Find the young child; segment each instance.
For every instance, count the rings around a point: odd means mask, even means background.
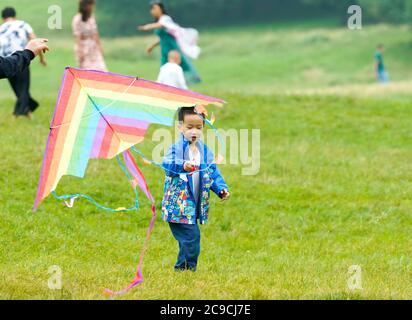
[[[188,89],[184,75],[182,67],[180,66],[181,62],[181,57],[179,52],[175,50],[171,50],[168,55],[168,63],[167,63],[161,67],[157,82],[168,85],[178,88],[183,89]]]
[[[197,223],[206,224],[208,220],[210,189],[224,201],[230,197],[228,187],[214,161],[214,155],[201,140],[202,132],[204,128],[204,120],[199,114],[205,115],[200,107],[179,108],[178,117],[181,134],[180,141],[170,147],[163,163],[166,174],[162,207],[162,219],[169,223],[172,233],[179,245],[179,252],[175,268],[176,272],[187,270],[196,271],[198,259],[200,252],[200,231]]]

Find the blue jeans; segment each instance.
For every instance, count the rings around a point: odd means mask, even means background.
[[[180,271],[187,270],[196,271],[198,259],[200,252],[200,230],[197,224],[194,225],[184,224],[169,223],[172,233],[174,237],[178,242],[179,246],[179,252],[176,264],[175,265],[175,270]]]

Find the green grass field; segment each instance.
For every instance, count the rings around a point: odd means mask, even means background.
[[[412,299],[411,245],[412,175],[411,89],[412,85],[412,37],[408,27],[377,25],[355,32],[343,28],[313,23],[306,25],[280,25],[210,31],[202,34],[203,57],[196,63],[205,82],[192,89],[223,98],[230,104],[216,111],[218,128],[261,129],[261,169],[257,176],[241,176],[241,166],[226,165],[222,170],[231,188],[232,198],[225,205],[213,198],[210,224],[202,228],[202,251],[198,273],[177,274],[172,270],[178,248],[166,224],[158,219],[144,266],[145,282],[119,299]],[[51,198],[44,202],[37,214],[31,212],[49,126],[64,66],[74,64],[71,37],[51,37],[52,52],[48,55],[49,67],[44,69],[34,62],[31,93],[43,104],[31,122],[25,119],[12,120],[13,97],[6,81],[0,83],[0,222],[0,299],[103,299],[103,288],[120,289],[131,280],[150,217],[149,203],[141,196],[141,209],[135,214],[107,214],[84,202],[78,202],[71,211]],[[132,202],[133,195],[126,180],[117,178],[121,173],[114,161],[95,161],[90,165],[86,179],[64,178],[60,184],[59,193],[83,191],[115,208]],[[153,37],[143,37],[103,40],[110,71],[154,79],[158,71],[158,55],[147,57],[143,50]],[[393,83],[385,88],[374,84],[372,54],[378,41],[387,45],[386,59]],[[159,206],[162,197],[163,177],[161,170],[146,165],[143,169]],[[55,292],[47,287],[48,267],[59,265],[63,272],[63,289]],[[347,284],[350,265],[361,265],[363,290],[349,290]]]

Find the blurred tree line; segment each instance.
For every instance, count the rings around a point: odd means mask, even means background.
[[[304,3],[314,6],[325,6],[333,9],[339,7],[342,9],[346,8],[350,5],[355,4],[362,6],[364,20],[369,23],[383,22],[394,23],[408,23],[412,21],[412,0],[344,0],[340,1],[332,0],[303,0]]]
[[[324,18],[333,18],[345,23],[347,18],[347,8],[352,4],[359,4],[363,9],[364,22],[382,22],[402,23],[411,21],[412,15],[412,0],[163,0],[170,15],[180,24],[184,26],[192,26],[200,29],[205,27],[250,24]],[[150,0],[98,0],[99,24],[102,31],[106,36],[127,35],[136,34],[136,25],[152,21],[149,11]]]
[[[324,17],[331,14],[330,7],[326,7],[322,4],[318,4],[308,3],[304,0],[163,0],[168,12],[177,22],[183,26],[189,26],[202,29],[217,26],[240,25],[271,22],[310,19]],[[131,35],[136,34],[136,25],[153,21],[149,13],[150,0],[98,0],[99,25],[102,32],[106,35]],[[341,12],[337,8],[341,6],[336,6],[336,10],[332,13],[336,18],[340,14],[345,16],[345,11]]]

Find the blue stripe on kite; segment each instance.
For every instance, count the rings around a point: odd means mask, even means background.
[[[77,136],[69,168],[70,174],[82,178],[84,177],[93,147],[94,140],[101,115],[98,113],[92,113],[97,110],[89,99],[84,110],[83,116],[85,117],[80,124],[80,129],[86,128],[86,133]]]
[[[129,109],[125,109],[120,105],[115,105],[114,103],[113,108],[111,107],[104,109],[102,113],[105,115],[114,116],[125,118],[131,118],[137,120],[144,121],[152,124],[156,124],[168,126],[172,126],[174,118],[173,117],[175,113],[172,109],[171,112],[171,117],[161,116],[145,112],[133,111]]]
[[[80,131],[78,137],[77,135],[71,158],[67,174],[82,178],[84,177],[86,169],[94,147],[93,145],[95,137],[98,133],[97,129],[102,115],[96,110],[96,106],[104,111],[102,111],[103,116],[113,116],[148,122],[150,124],[156,124],[168,126],[173,126],[175,111],[170,110],[170,117],[167,117],[145,112],[130,110],[130,108],[123,108],[120,101],[118,106],[116,103],[107,108],[89,100],[88,101],[82,116],[84,117],[81,121],[79,129],[80,130],[86,127],[86,134],[81,134]]]

